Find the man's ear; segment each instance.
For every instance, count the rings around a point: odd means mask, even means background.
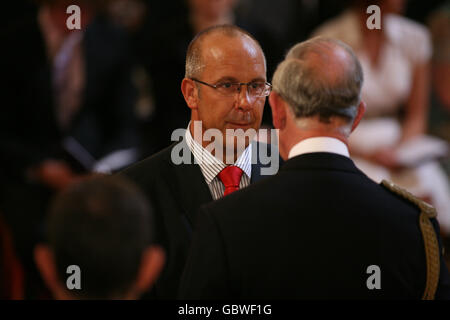
[[[182,81],[181,86],[181,90],[187,105],[191,109],[197,109],[198,107],[198,90],[193,80],[186,78],[185,77]]]
[[[286,116],[287,118],[285,102],[284,101],[279,94],[274,91],[272,91],[269,97],[269,103],[271,107],[274,128],[277,129],[283,130],[286,125]]]
[[[364,101],[361,100],[360,104],[358,106],[357,114],[354,120],[351,128],[351,132],[353,132],[356,128],[360,122],[364,114],[366,109],[366,105]]]
[[[150,288],[154,283],[160,274],[162,270],[165,263],[165,252],[160,246],[154,245],[145,249],[142,255],[141,262],[138,273],[135,286],[136,291],[140,294],[144,292]]]
[[[34,257],[36,264],[45,283],[48,288],[53,294],[56,298],[60,297],[61,290],[62,290],[59,278],[58,278],[54,256],[52,250],[48,246],[41,244],[37,244],[34,250]]]

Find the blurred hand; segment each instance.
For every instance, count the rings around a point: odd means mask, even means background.
[[[32,169],[31,173],[33,178],[56,190],[61,190],[65,188],[71,184],[83,178],[84,176],[75,174],[71,169],[64,161],[56,160],[46,160],[38,166]]]
[[[402,167],[399,163],[395,155],[395,153],[394,148],[389,147],[385,147],[377,150],[370,156],[369,155],[369,160],[386,168],[390,170],[397,170],[401,168]]]

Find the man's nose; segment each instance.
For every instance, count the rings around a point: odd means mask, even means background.
[[[244,109],[248,109],[252,107],[255,99],[254,98],[253,96],[249,94],[248,89],[248,85],[243,84],[242,86],[241,84],[240,90],[238,94],[238,103],[237,107],[246,110]]]

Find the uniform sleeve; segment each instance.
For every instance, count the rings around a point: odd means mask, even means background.
[[[182,277],[179,292],[179,298],[192,300],[201,299],[223,299],[230,298],[230,292],[228,280],[228,265],[224,247],[224,243],[217,226],[211,213],[207,211],[206,207],[202,207],[198,214],[197,220],[198,222],[194,233],[190,251]]]
[[[439,237],[440,232],[439,225],[436,219],[432,219],[431,221],[436,232],[439,244],[440,254],[440,272],[438,285],[435,296],[435,300],[450,300],[450,276],[443,254],[443,249],[442,240],[440,236]]]

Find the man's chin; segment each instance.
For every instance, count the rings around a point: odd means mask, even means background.
[[[253,139],[253,136],[247,136],[243,135],[241,136],[227,136],[224,143],[225,143],[225,148],[223,148],[229,152],[239,153],[237,154],[239,154],[245,150]]]

